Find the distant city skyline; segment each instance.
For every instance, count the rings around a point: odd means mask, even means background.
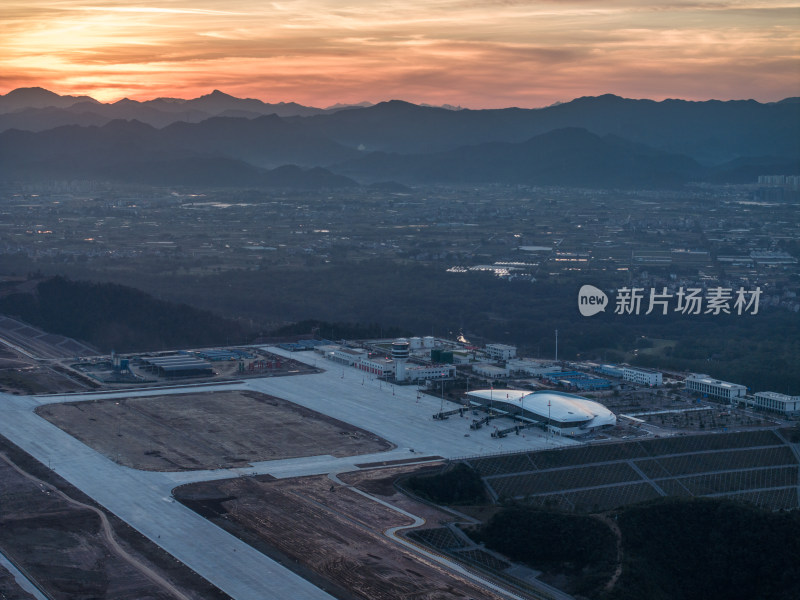
[[[630,98],[706,100],[754,99],[765,103],[800,94],[800,2],[793,0],[674,1],[616,0],[601,3],[584,0],[382,1],[288,0],[270,3],[231,0],[223,5],[207,0],[169,0],[142,5],[129,1],[111,0],[89,3],[72,0],[9,0],[0,11],[0,94],[21,87],[40,86],[60,94],[89,95],[105,103],[127,98],[145,100],[161,97],[195,98],[219,89],[231,95],[317,106],[400,99],[416,103],[461,105],[468,108],[539,107],[579,97],[610,93]]]

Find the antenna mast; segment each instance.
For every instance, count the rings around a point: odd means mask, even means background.
[[[555,362],[558,362],[558,331],[556,328],[555,333]]]

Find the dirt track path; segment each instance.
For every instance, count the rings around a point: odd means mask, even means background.
[[[610,528],[615,537],[616,543],[616,567],[614,572],[609,580],[603,588],[607,592],[613,590],[622,572],[622,560],[623,556],[622,543],[622,536],[621,531],[616,521],[610,517],[607,513],[591,515],[602,522]]]
[[[27,479],[59,496],[68,503],[74,506],[90,510],[99,516],[101,521],[105,540],[117,555],[143,574],[155,584],[167,590],[180,600],[190,600],[192,599],[158,573],[122,548],[116,540],[112,527],[105,513],[96,507],[85,504],[70,497],[65,493],[46,482],[23,470],[7,457],[5,453],[0,452],[0,457],[15,471]]]

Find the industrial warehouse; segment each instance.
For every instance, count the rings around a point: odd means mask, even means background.
[[[484,389],[467,393],[467,397],[473,405],[480,405],[491,411],[532,423],[541,424],[554,433],[566,436],[574,436],[586,434],[599,429],[616,426],[616,416],[603,405],[583,397],[558,391],[546,390],[531,392],[516,390],[504,390]]]
[[[205,360],[195,357],[181,354],[156,357],[146,357],[141,359],[143,368],[157,374],[162,377],[185,377],[208,376],[213,375],[213,370],[211,364]]]

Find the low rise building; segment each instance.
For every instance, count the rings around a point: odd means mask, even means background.
[[[395,363],[392,359],[382,356],[380,357],[362,357],[354,366],[359,369],[366,372],[379,377],[388,377],[394,375],[395,371]]]
[[[472,372],[480,376],[493,379],[505,378],[509,376],[509,368],[498,367],[487,363],[479,363],[472,365]]]
[[[552,363],[537,361],[529,359],[524,359],[516,358],[506,361],[506,365],[510,372],[516,374],[522,374],[530,376],[541,376],[552,373],[556,373],[561,371],[561,367]]]
[[[498,361],[504,361],[516,357],[517,353],[517,347],[503,344],[487,344],[485,348],[486,354],[492,359]]]
[[[363,349],[348,348],[340,347],[332,351],[330,359],[341,364],[352,366],[364,358],[367,358],[367,351]]]
[[[800,396],[791,396],[775,392],[767,391],[756,393],[752,398],[748,400],[747,404],[759,409],[777,412],[781,413],[787,416],[800,416]]]
[[[636,367],[624,366],[622,370],[623,372],[623,380],[642,385],[647,385],[651,387],[655,387],[662,384],[662,373],[654,370]]]
[[[624,376],[624,368],[616,365],[610,364],[602,364],[594,370],[602,374],[613,377],[622,379]]]
[[[720,400],[731,402],[738,398],[744,398],[748,389],[743,385],[717,380],[712,378],[708,375],[702,374],[692,374],[685,379],[686,390]]]
[[[421,366],[407,366],[405,372],[406,380],[413,381],[437,380],[446,379],[451,379],[455,377],[456,373],[456,369],[455,365],[445,364],[443,365]]]

